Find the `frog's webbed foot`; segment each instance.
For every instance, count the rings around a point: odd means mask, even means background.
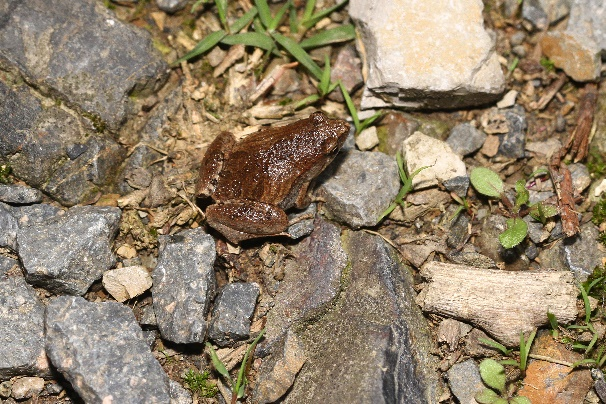
[[[249,200],[233,200],[219,204],[211,205],[206,209],[207,223],[220,232],[229,240],[234,243],[238,243],[243,240],[283,234],[288,225],[288,218],[284,211],[277,206],[261,202]]]

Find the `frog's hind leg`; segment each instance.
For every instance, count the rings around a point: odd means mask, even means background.
[[[288,218],[284,211],[277,206],[261,202],[249,200],[234,200],[209,206],[206,211],[207,222],[212,227],[216,229],[224,235],[231,241],[237,243],[244,240],[261,237],[281,234],[288,226]]]

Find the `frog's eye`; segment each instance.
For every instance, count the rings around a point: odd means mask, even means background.
[[[325,122],[326,118],[326,116],[320,111],[316,111],[310,115],[310,118],[315,126],[318,126],[324,122]]]

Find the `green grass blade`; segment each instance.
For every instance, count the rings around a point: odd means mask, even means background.
[[[379,223],[393,211],[397,205],[395,202],[392,202],[389,206],[379,217],[377,222]]]
[[[590,322],[591,314],[591,310],[590,303],[588,297],[587,291],[585,289],[582,285],[578,285],[579,288],[581,292],[583,301],[584,302],[585,316],[585,321],[587,326],[589,326]]]
[[[327,54],[325,57],[325,63],[321,78],[318,86],[319,90],[321,96],[324,96],[328,94],[330,83],[331,70],[330,61],[330,60]]]
[[[506,359],[508,360],[502,360],[497,362],[501,364],[502,365],[509,365],[519,367],[520,365],[516,360],[510,359]]]
[[[268,27],[268,31],[272,32],[272,31],[276,30],[289,7],[290,7],[290,0],[289,0],[281,7],[275,17],[273,17],[269,26]]]
[[[525,340],[522,331],[520,334],[520,370],[524,371],[526,370],[528,358],[530,351],[532,343],[536,335],[536,330],[533,330],[529,336],[528,340]]]
[[[320,80],[322,76],[322,69],[312,60],[311,56],[292,39],[282,35],[276,32],[272,32],[271,36],[297,60],[302,65],[318,80]]]
[[[229,382],[230,386],[233,386],[233,381],[230,376],[229,373],[224,365],[220,360],[211,344],[207,342],[206,345],[208,347],[212,363],[215,368],[219,373],[221,375]]]
[[[269,27],[272,22],[272,18],[270,9],[266,0],[255,0],[255,4],[258,10],[258,14],[261,22],[266,29]]]
[[[242,44],[248,46],[252,46],[263,49],[269,51],[273,50],[275,47],[275,43],[271,38],[266,35],[255,32],[247,32],[243,33],[228,35],[221,40],[222,43],[229,45]]]
[[[224,30],[220,30],[212,33],[207,36],[195,46],[192,50],[172,64],[175,65],[200,55],[211,49],[219,43],[227,34]]]
[[[303,26],[308,29],[312,27],[319,21],[333,12],[343,7],[348,2],[347,0],[327,9],[321,11],[315,14],[310,17],[303,20],[302,25]]]
[[[381,111],[379,111],[372,116],[364,120],[360,125],[360,132],[362,131],[371,125],[376,119],[380,118],[383,114]]]
[[[358,116],[357,111],[351,97],[345,87],[341,81],[339,81],[339,86],[351,116],[353,120],[354,126],[356,129],[356,134],[360,133],[359,132],[358,129],[360,124]]]
[[[315,8],[316,0],[311,0],[307,1],[306,5],[302,19],[305,20],[309,20],[313,14],[314,8]]]
[[[219,19],[224,29],[227,31],[230,29],[227,22],[227,0],[215,0],[215,3],[219,17]]]
[[[296,8],[292,2],[290,2],[289,15],[289,26],[291,34],[294,34],[298,33],[299,23],[299,21]]]
[[[404,165],[404,160],[401,151],[397,151],[396,156],[396,160],[399,173],[400,179],[402,183],[405,183],[408,179]]]
[[[559,329],[557,320],[554,314],[548,311],[547,314],[550,325],[552,329],[552,337],[556,339],[559,335]]]
[[[230,28],[231,33],[237,33],[250,23],[258,13],[257,8],[253,6],[253,7],[232,24]]]
[[[587,364],[594,364],[597,362],[593,359],[584,359],[577,361],[572,364],[572,368],[576,368],[576,367]]]
[[[478,340],[482,343],[486,345],[497,349],[507,356],[511,354],[512,350],[508,349],[503,345],[497,342],[483,338],[479,338]]]
[[[349,25],[340,26],[335,28],[322,31],[300,42],[301,47],[305,49],[310,49],[325,46],[331,44],[349,41],[355,39],[355,29],[353,25],[349,24]]]
[[[240,389],[246,384],[245,377],[246,367],[250,353],[253,352],[256,346],[259,341],[263,336],[265,332],[264,328],[259,334],[253,341],[246,351],[239,370],[237,380],[233,390],[239,393]]]
[[[589,353],[593,348],[596,342],[597,342],[598,336],[599,336],[597,332],[595,333],[594,333],[592,338],[585,351],[585,354]]]

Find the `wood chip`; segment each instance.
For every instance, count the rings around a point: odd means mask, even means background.
[[[419,298],[424,310],[469,322],[484,329],[502,343],[508,346],[519,345],[520,331],[527,333],[538,327],[548,323],[547,312],[553,313],[560,324],[568,323],[576,319],[577,312],[576,303],[578,290],[574,283],[574,278],[571,272],[539,271],[522,271],[518,272],[480,269],[472,267],[436,262],[431,262],[422,267],[421,274],[428,282]]]

